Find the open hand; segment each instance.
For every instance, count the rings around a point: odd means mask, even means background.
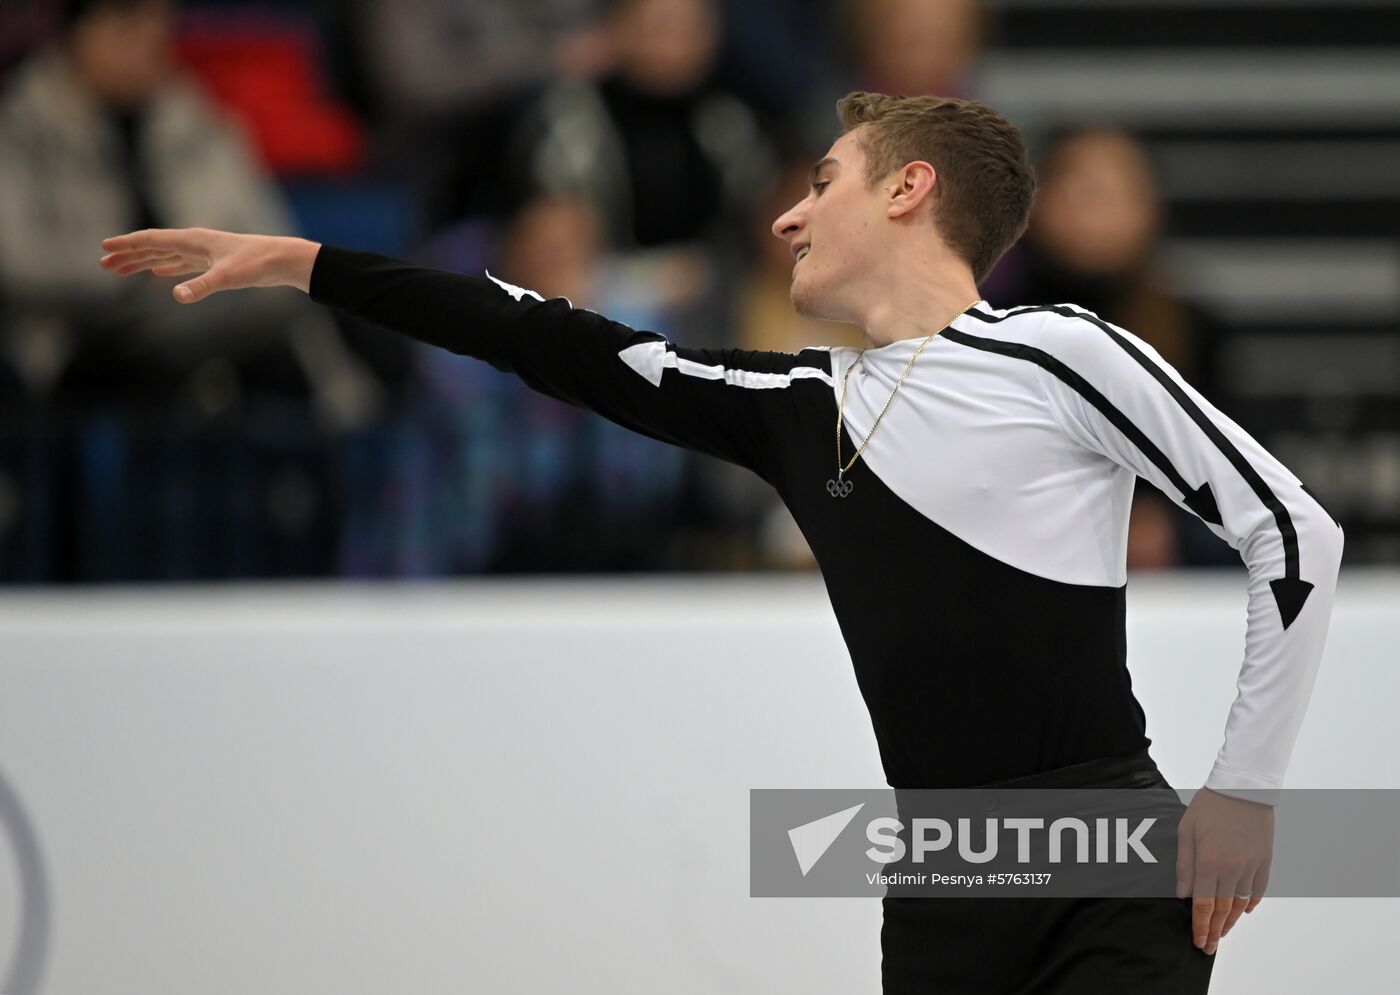
[[[101,247],[109,253],[100,259],[100,265],[122,277],[148,269],[158,276],[199,275],[174,287],[173,296],[179,303],[195,303],[216,292],[251,287],[294,286],[306,293],[309,289],[310,275],[319,244],[299,238],[232,233],[204,228],[147,229],[104,239]]]
[[[1192,933],[1196,946],[1213,955],[1220,942],[1242,915],[1258,907],[1268,883],[1274,832],[1274,809],[1269,805],[1238,799],[1203,788],[1196,793],[1178,825],[1177,897],[1192,895]]]

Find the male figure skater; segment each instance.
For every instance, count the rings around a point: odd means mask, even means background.
[[[106,240],[102,265],[117,273],[200,274],[173,289],[184,303],[236,287],[294,285],[321,302],[517,374],[536,390],[594,410],[635,431],[728,460],[760,474],[784,499],[816,555],[873,722],[887,779],[894,788],[942,788],[1004,783],[1066,787],[1162,785],[1125,663],[1125,547],[1134,477],[1145,476],[1239,550],[1248,568],[1248,625],[1243,664],[1218,759],[1181,820],[1177,899],[885,899],[882,941],[885,992],[1205,992],[1219,939],[1260,901],[1268,882],[1275,800],[1306,708],[1325,639],[1343,544],[1342,531],[1296,477],[1198,393],[1140,338],[1070,303],[999,310],[978,295],[977,284],[1026,229],[1036,178],[1017,129],[977,101],[852,93],[837,104],[844,132],[813,170],[810,193],[772,224],[794,255],[791,297],[800,313],[862,326],[866,348],[823,347],[787,353],[692,349],[494,279],[435,271],[332,245],[199,229],[142,231]]]

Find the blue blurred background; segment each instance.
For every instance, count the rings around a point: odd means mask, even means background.
[[[994,307],[1073,301],[1144,337],[1192,383],[1296,472],[1346,528],[1348,563],[1396,563],[1400,549],[1400,13],[1394,3],[1308,0],[1148,3],[1102,0],[373,0],[261,3],[151,0],[6,0],[0,4],[0,581],[17,584],[281,577],[425,577],[471,574],[815,569],[803,539],[767,484],[731,466],[661,444],[531,391],[485,364],[425,348],[318,307],[294,291],[239,291],[184,309],[169,298],[176,278],[118,278],[98,267],[100,238],[137,228],[201,226],[312,238],[509,280],[693,345],[777,349],[860,342],[853,328],[798,319],[786,300],[791,259],[768,225],[805,192],[805,171],[837,135],[833,102],[851,88],[984,99],[1023,129],[1042,181],[1032,227],[981,288]],[[1134,570],[1234,565],[1238,554],[1140,481],[1128,554]]]

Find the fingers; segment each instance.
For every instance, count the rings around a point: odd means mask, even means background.
[[[1245,912],[1252,900],[1253,893],[1253,882],[1258,879],[1256,875],[1252,877],[1247,876],[1241,879],[1240,885],[1236,888],[1230,901],[1230,907],[1220,933],[1220,939],[1225,938],[1236,923]]]
[[[1217,950],[1225,924],[1237,904],[1243,909],[1245,901],[1237,902],[1233,895],[1241,893],[1239,879],[1218,878],[1215,891],[1216,897],[1209,920],[1207,936],[1204,951],[1212,956]]]
[[[195,303],[207,296],[210,292],[205,281],[201,277],[176,286],[173,290],[173,296],[177,302],[186,304]]]
[[[203,267],[192,264],[181,258],[177,258],[161,264],[153,264],[150,269],[155,276],[176,276],[188,273],[197,273],[203,271]]]
[[[129,250],[113,252],[100,258],[100,264],[108,268],[112,268],[130,263],[156,258],[166,257],[173,254],[168,250],[159,249],[155,250]]]
[[[148,269],[159,271],[158,267],[178,264],[184,269],[194,269],[193,264],[183,256],[166,253],[147,253],[139,257],[131,258],[122,257],[116,258],[106,257],[101,261],[103,266],[120,276],[125,276]]]
[[[1241,877],[1241,884],[1235,888],[1231,899],[1232,905],[1220,934],[1222,940],[1226,936],[1243,915],[1253,911],[1262,901],[1268,886],[1271,855],[1251,871],[1247,870]]]
[[[209,233],[203,229],[148,229],[104,239],[102,245],[109,252],[99,260],[101,266],[119,276],[127,276],[150,268],[158,275],[168,276],[200,271],[213,265],[212,248],[206,237]]]
[[[1233,913],[1237,920],[1247,904],[1247,900],[1237,900],[1234,896],[1246,891],[1237,878],[1220,876],[1202,867],[1197,867],[1195,875],[1195,897],[1192,904],[1192,933],[1194,945],[1211,955],[1215,954],[1227,921]]]
[[[1214,953],[1214,945],[1219,941],[1219,930],[1228,911],[1217,898],[1220,893],[1220,884],[1215,866],[1203,860],[1198,862],[1199,853],[1192,814],[1189,810],[1178,825],[1177,884],[1177,895],[1180,899],[1192,894],[1192,918],[1191,933],[1194,945],[1208,953]]]
[[[184,229],[146,229],[104,239],[101,244],[103,249],[108,252],[157,250],[167,252],[202,252],[200,241],[204,229],[186,228]]]
[[[101,260],[102,267],[123,276],[149,269],[159,276],[200,275],[173,288],[172,294],[177,303],[195,303],[217,292],[248,287],[281,285],[275,254],[269,250],[278,241],[261,236],[243,235],[200,228],[184,229],[149,229],[104,239],[102,245],[109,251]]]
[[[178,285],[171,291],[176,301],[185,304],[196,303],[215,293],[233,286],[224,267],[216,267],[195,278]]]
[[[1262,901],[1268,886],[1271,860],[1264,863],[1256,872],[1251,890],[1252,897],[1246,908],[1246,913],[1251,913]]]
[[[1200,895],[1192,900],[1192,932],[1194,944],[1210,956],[1216,953],[1220,942],[1244,913],[1258,904],[1262,890],[1267,884],[1267,868],[1252,872],[1246,871],[1243,876],[1219,876],[1199,867],[1195,872],[1196,890]]]
[[[1177,885],[1177,898],[1184,898],[1193,893],[1195,865],[1195,837],[1194,830],[1189,811],[1178,824],[1177,838],[1178,844],[1176,867]]]
[[[1197,890],[1203,892],[1192,899],[1192,935],[1194,945],[1205,951],[1210,941],[1210,927],[1217,900],[1213,897],[1214,883],[1210,883],[1210,891],[1204,891],[1201,886],[1202,883],[1198,875],[1197,882]]]

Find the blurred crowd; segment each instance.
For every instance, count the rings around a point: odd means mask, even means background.
[[[849,89],[975,97],[970,72],[996,24],[975,0],[353,0],[341,2],[176,3],[171,0],[6,0],[0,7],[0,581],[39,582],[290,576],[432,576],[464,573],[812,568],[805,542],[767,484],[732,466],[664,445],[534,392],[485,364],[419,346],[319,307],[291,289],[226,292],[192,308],[172,302],[173,278],[118,278],[97,266],[101,238],[138,228],[198,226],[312,238],[505,279],[691,344],[795,351],[805,345],[861,344],[857,329],[798,318],[787,303],[791,258],[768,226],[806,191],[807,171],[835,137],[834,100]],[[1159,258],[1164,215],[1151,161],[1132,134],[1092,122],[1027,135],[1042,185],[1029,233],[980,288],[995,307],[1073,301],[1142,336],[1210,398],[1216,382],[1211,316],[1182,298]],[[1140,481],[1129,548],[1133,568],[1239,562],[1210,532]]]

